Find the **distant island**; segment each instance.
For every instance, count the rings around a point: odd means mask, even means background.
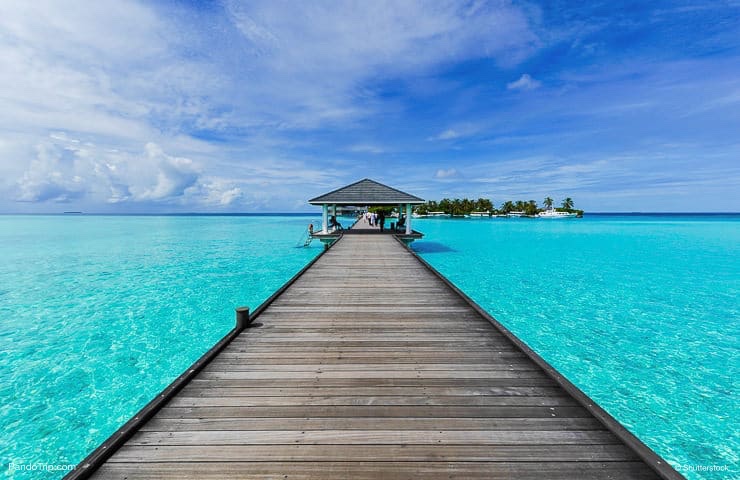
[[[542,213],[550,211],[574,214],[579,217],[583,217],[584,211],[574,208],[574,201],[569,196],[563,200],[560,207],[554,207],[554,200],[550,197],[546,197],[543,202],[543,207],[539,206],[535,200],[523,201],[507,201],[501,204],[500,208],[496,208],[490,199],[482,198],[475,200],[457,198],[453,199],[446,198],[439,201],[429,201],[415,208],[415,214],[420,216],[439,215],[447,215],[455,217],[470,216],[479,216],[512,215],[530,217],[534,217]]]

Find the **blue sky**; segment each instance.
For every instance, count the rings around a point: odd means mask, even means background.
[[[740,2],[626,2],[336,1],[110,2],[2,1],[0,14],[0,212],[205,212],[312,211],[306,199],[367,176],[428,199],[461,196],[490,198],[498,205],[506,200],[572,197],[586,211],[740,211]]]

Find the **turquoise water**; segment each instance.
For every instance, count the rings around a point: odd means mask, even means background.
[[[430,219],[415,220],[414,228],[426,233],[426,240],[411,244],[416,251],[646,443],[688,478],[740,478],[740,301],[740,216],[714,217],[638,216],[587,216],[583,219],[561,220],[523,219],[484,219],[476,220]],[[728,470],[712,472],[696,471],[712,464]]]
[[[0,339],[0,457],[4,475],[14,478],[60,478],[65,472],[13,471],[8,464],[75,464],[96,447],[234,326],[234,307],[247,305],[254,309],[322,250],[318,241],[309,248],[294,248],[312,217],[268,216],[250,217],[156,216],[133,217],[99,216],[0,216]]]
[[[477,220],[423,219],[413,224],[427,236],[412,247],[690,479],[740,478],[739,370],[740,217],[590,217],[574,220],[484,219]],[[19,478],[60,478],[64,472],[8,471],[8,463],[76,464],[234,326],[234,306],[256,306],[322,250],[319,243],[307,249],[295,248],[311,217],[271,216],[247,217],[206,217],[0,216],[0,349],[0,456],[6,477]],[[691,471],[712,464],[730,470],[712,473]]]

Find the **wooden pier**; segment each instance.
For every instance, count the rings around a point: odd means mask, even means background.
[[[214,479],[237,478],[282,479],[440,479],[444,478],[547,479],[614,479],[683,478],[529,351],[391,235],[356,235],[344,235],[254,319],[257,325],[239,334],[101,465],[88,467],[94,479]]]

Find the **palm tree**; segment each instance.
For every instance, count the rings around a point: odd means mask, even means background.
[[[543,203],[546,208],[547,206],[547,209],[551,209],[553,204],[553,199],[549,196],[545,198]]]
[[[568,210],[574,209],[573,208],[574,204],[573,200],[569,197],[567,197],[567,198],[563,200],[562,205],[563,209]]]
[[[507,213],[508,213],[514,210],[514,204],[510,201],[505,201],[507,202],[503,203],[501,208],[502,212]]]

